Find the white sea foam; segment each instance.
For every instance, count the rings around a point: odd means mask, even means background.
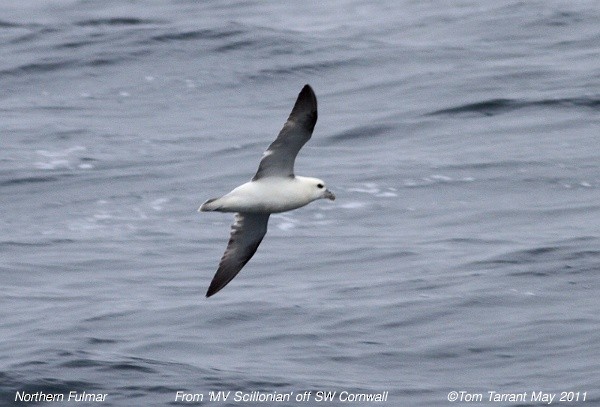
[[[163,205],[168,202],[169,202],[169,198],[160,198],[153,200],[150,204],[150,206],[153,210],[158,211],[162,211],[163,209]]]
[[[36,150],[37,156],[41,158],[40,160],[33,162],[33,166],[38,169],[44,170],[73,169],[77,168],[82,169],[92,169],[93,165],[87,162],[80,163],[81,159],[78,154],[87,151],[86,147],[78,145],[61,150]]]

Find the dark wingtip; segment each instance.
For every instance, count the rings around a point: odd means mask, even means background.
[[[313,90],[309,84],[306,84],[302,89],[299,94],[297,98],[296,102],[290,114],[290,118],[295,117],[293,116],[298,115],[301,109],[308,109],[310,113],[307,114],[307,121],[306,126],[311,133],[314,129],[316,123],[318,115],[317,110],[317,99],[315,94]]]
[[[206,298],[208,298],[215,294],[223,288],[225,286],[220,286],[220,288],[217,284],[213,284],[215,283],[213,279],[208,289],[206,294]]]
[[[305,84],[298,96],[298,100],[300,100],[306,98],[311,99],[311,101],[315,106],[316,109],[316,96],[312,88],[309,84]]]
[[[206,298],[208,298],[217,293],[220,290],[214,289],[212,287],[210,288],[209,289],[206,294]]]

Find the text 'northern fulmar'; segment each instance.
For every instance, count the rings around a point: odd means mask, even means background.
[[[302,207],[315,200],[323,198],[334,200],[336,196],[327,189],[323,181],[316,178],[294,176],[294,161],[300,149],[310,139],[317,120],[317,102],[315,94],[309,85],[305,85],[299,94],[295,104],[287,120],[275,141],[270,145],[263,155],[258,170],[250,182],[241,185],[222,197],[211,199],[202,204],[198,211],[236,212],[235,219],[228,244],[220,262],[218,269],[205,296],[210,297],[227,285],[253,256],[266,233],[270,214],[287,211]]]

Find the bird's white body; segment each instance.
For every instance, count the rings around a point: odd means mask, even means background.
[[[305,85],[300,92],[292,110],[280,133],[264,153],[256,173],[250,182],[243,184],[221,197],[210,199],[202,204],[198,211],[236,212],[235,218],[227,248],[205,296],[210,297],[227,285],[253,256],[266,233],[270,214],[288,211],[302,207],[317,199],[335,199],[335,195],[327,189],[323,181],[316,178],[294,176],[294,161],[300,149],[310,139],[317,120],[317,102],[315,94],[309,85]]]
[[[201,206],[200,211],[238,212],[249,213],[276,213],[288,211],[302,207],[317,199],[323,198],[328,191],[315,186],[324,185],[322,181],[316,178],[296,176],[294,177],[268,177],[242,184],[227,194],[219,198],[208,201]]]

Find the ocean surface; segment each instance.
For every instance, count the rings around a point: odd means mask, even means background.
[[[106,400],[85,405],[120,406],[352,405],[427,406],[469,405],[546,406],[533,392],[555,393],[554,405],[600,405],[600,7],[597,1],[533,0],[271,2],[255,1],[22,1],[0,0],[0,406],[13,405],[18,394],[105,394]],[[227,287],[209,300],[204,296],[227,243],[233,215],[195,211],[204,200],[224,194],[253,176],[263,151],[279,132],[303,84],[315,88],[320,115],[312,138],[297,157],[296,174],[323,178],[338,198],[335,202],[320,200],[298,210],[272,216],[267,235],[253,259]],[[234,394],[290,394],[289,402],[234,401]],[[386,392],[385,403],[340,401],[340,395]],[[488,401],[490,391],[506,394],[528,393],[524,400]],[[578,392],[579,402],[559,403],[561,392]],[[176,400],[178,391],[204,397],[194,402]],[[333,401],[318,402],[318,391],[337,392]],[[229,399],[214,400],[217,391],[231,391]]]

